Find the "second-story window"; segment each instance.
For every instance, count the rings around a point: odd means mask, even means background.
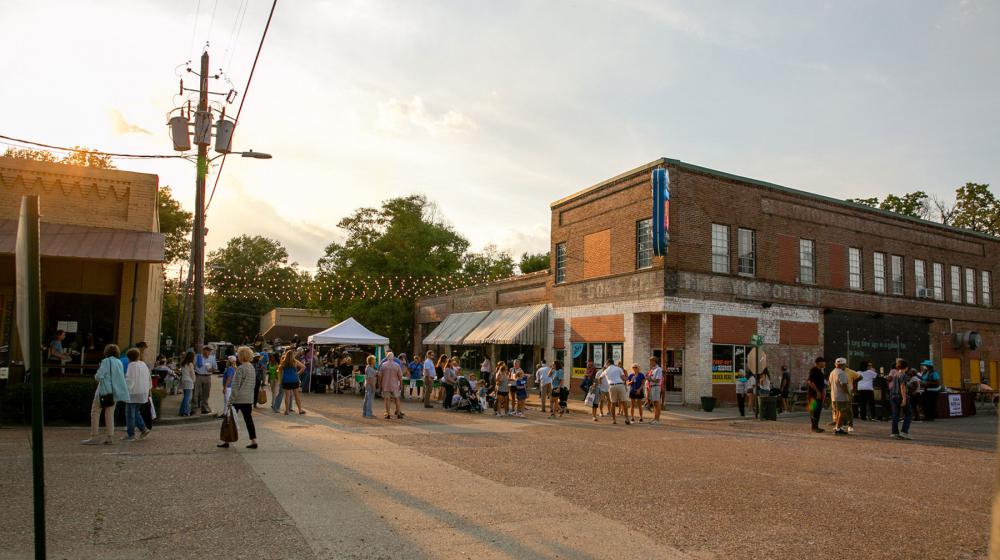
[[[917,297],[929,297],[930,294],[927,292],[926,277],[926,268],[925,261],[918,259],[914,260],[914,277],[915,293]]]
[[[885,258],[885,253],[875,252],[873,256],[874,291],[878,293],[886,293],[886,281]]]
[[[555,252],[555,283],[561,283],[565,281],[566,265],[566,248],[565,243],[560,243],[556,245]]]
[[[756,268],[756,246],[755,231],[743,228],[738,228],[738,274],[745,275],[754,276]]]
[[[652,219],[644,219],[636,222],[636,269],[642,269],[652,266],[653,255],[652,238]]]
[[[891,269],[892,291],[892,295],[904,295],[904,284],[903,261],[903,257],[898,255],[891,255]]]
[[[940,301],[944,299],[943,284],[943,265],[940,263],[933,263],[932,287],[933,297],[936,300]]]
[[[800,283],[811,284],[815,284],[815,241],[807,239],[800,239],[800,259],[799,257],[800,264],[799,279]]]
[[[954,303],[962,303],[961,277],[961,272],[960,267],[952,265],[950,268],[950,281],[951,301]]]
[[[861,263],[861,249],[852,247],[848,251],[849,264],[848,268],[849,276],[849,287],[853,290],[863,290],[863,285]]]
[[[730,230],[728,225],[712,224],[712,272],[717,273],[730,274],[730,251],[729,247],[730,239]]]
[[[970,268],[965,268],[965,302],[968,304],[976,304],[975,276],[975,271]]]
[[[981,303],[985,306],[992,306],[991,289],[991,272],[983,270],[985,271],[981,271]]]

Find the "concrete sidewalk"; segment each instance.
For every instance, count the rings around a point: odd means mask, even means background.
[[[221,386],[221,375],[213,375],[211,391],[209,397],[209,403],[212,413],[208,414],[202,414],[192,408],[192,415],[187,417],[178,416],[183,393],[179,390],[177,394],[165,396],[162,401],[156,422],[157,425],[179,425],[211,421],[216,420],[216,415],[222,411],[223,405],[223,390]]]

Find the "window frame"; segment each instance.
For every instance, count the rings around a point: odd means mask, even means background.
[[[887,293],[886,271],[886,253],[882,252],[873,252],[873,274],[874,284],[873,288],[876,293],[885,294]]]
[[[982,270],[980,273],[980,283],[981,305],[988,307],[992,307],[993,303],[992,298],[992,285],[991,272],[988,270]]]
[[[905,259],[900,255],[890,254],[890,271],[891,293],[895,296],[901,296],[905,295]]]
[[[915,290],[914,294],[919,297],[919,292],[922,287],[925,292],[925,298],[928,293],[927,288],[927,274],[926,261],[919,259],[914,259],[914,282]]]
[[[962,297],[963,293],[962,274],[961,267],[956,265],[950,265],[950,281],[951,303],[961,304],[963,302]]]
[[[848,247],[848,285],[851,290],[863,291],[864,287],[863,276],[863,267],[862,263],[863,257],[863,252],[861,248],[855,247]]]
[[[798,277],[799,283],[812,285],[816,285],[816,244],[814,239],[799,238],[799,272]],[[808,257],[808,267],[806,264],[804,248],[809,246]],[[809,270],[809,279],[805,278],[805,271]]]
[[[932,288],[933,294],[932,296],[935,301],[944,301],[944,280],[943,263],[934,262],[932,265],[932,279],[933,283]]]
[[[561,242],[556,244],[554,254],[555,252],[555,276],[554,280],[555,284],[560,284],[566,281],[566,242]]]
[[[636,271],[653,267],[653,239],[652,218],[648,218],[636,221],[636,261],[635,259]],[[644,240],[642,237],[642,230],[645,226],[647,234]],[[645,248],[641,247],[643,242],[645,242]]]
[[[737,231],[737,271],[738,275],[752,277],[756,275],[756,250],[757,246],[756,241],[756,231],[752,229],[739,227]],[[750,249],[747,257],[744,256],[743,245],[744,233],[748,233],[750,238]]]
[[[713,273],[722,274],[730,274],[731,268],[731,230],[729,225],[723,224],[711,223],[711,269]],[[716,241],[724,241],[725,245],[724,247],[717,245]],[[724,271],[721,265],[724,261]]]
[[[976,305],[976,288],[975,269],[967,267],[965,269],[964,283],[965,299],[965,303],[969,305]]]

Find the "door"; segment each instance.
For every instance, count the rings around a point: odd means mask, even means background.
[[[959,358],[943,358],[942,363],[942,381],[945,387],[962,388],[961,361]]]

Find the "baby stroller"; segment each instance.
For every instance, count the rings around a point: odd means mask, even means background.
[[[459,394],[454,396],[455,402],[453,405],[454,409],[459,411],[476,412],[482,413],[484,409],[479,398],[475,393],[471,391],[468,382],[463,379],[458,384]]]

